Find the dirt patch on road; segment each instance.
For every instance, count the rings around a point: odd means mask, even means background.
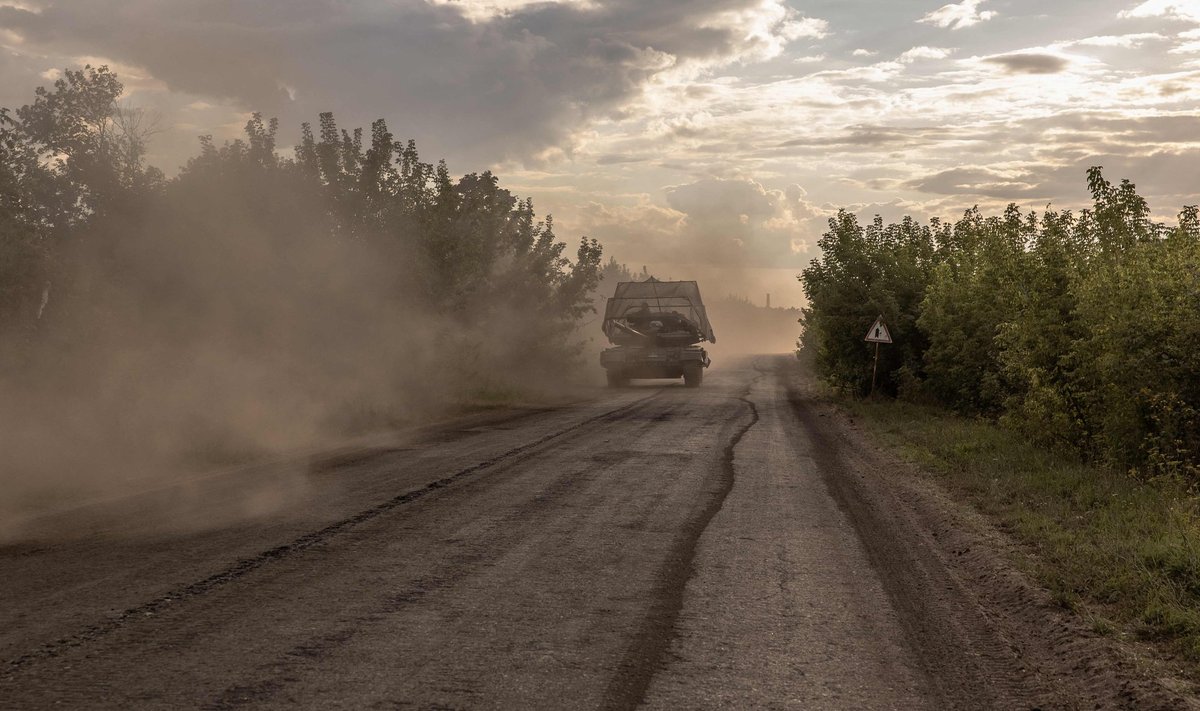
[[[1171,680],[1155,679],[1115,642],[1093,633],[1083,620],[1054,603],[1048,592],[1032,584],[1008,561],[1024,552],[973,510],[950,497],[945,490],[893,456],[881,451],[840,410],[818,397],[812,380],[796,362],[781,358],[777,366],[795,412],[811,438],[830,491],[856,529],[895,606],[901,611],[908,636],[922,659],[932,686],[954,708],[976,707],[985,697],[994,708],[1108,709],[1195,709],[1200,704],[1171,690]],[[961,649],[973,649],[977,654],[964,659]],[[1030,688],[1038,701],[1030,704]]]

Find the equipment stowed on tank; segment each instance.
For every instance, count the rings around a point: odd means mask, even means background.
[[[651,278],[644,282],[618,282],[613,298],[608,299],[603,324],[603,331],[614,347],[602,350],[600,361],[607,373],[609,387],[621,387],[627,385],[630,379],[683,378],[686,386],[697,387],[702,383],[704,369],[710,365],[708,354],[699,344],[706,341],[715,344],[715,337],[695,281],[659,281]]]

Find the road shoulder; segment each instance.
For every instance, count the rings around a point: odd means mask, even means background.
[[[912,550],[898,551],[879,535],[863,535],[868,547],[874,547],[876,566],[896,567],[896,555],[909,558],[908,567],[923,559],[926,570],[941,569],[962,604],[973,607],[991,630],[991,637],[1008,645],[1008,653],[1049,695],[1046,705],[1053,708],[1187,709],[1200,707],[1195,700],[1173,691],[1179,686],[1171,679],[1156,678],[1148,665],[1113,640],[1096,634],[1083,619],[1056,603],[1049,592],[1031,582],[1012,562],[1029,553],[968,504],[952,495],[931,476],[904,462],[853,422],[847,414],[819,393],[812,380],[797,364],[779,364],[788,371],[788,385],[794,405],[810,432],[820,432],[825,456],[840,463],[840,497],[861,531],[886,526]],[[884,578],[905,579],[904,571]]]

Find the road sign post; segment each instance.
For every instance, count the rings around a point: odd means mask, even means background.
[[[884,343],[891,344],[893,341],[881,314],[876,320],[869,330],[864,340],[875,343],[875,354],[872,375],[872,380],[870,394],[872,397],[875,391],[879,356],[879,350],[880,344]]]
[[[870,392],[870,397],[873,397],[876,385],[878,360],[879,356],[879,348],[880,344],[876,341],[875,346],[875,353],[873,365],[872,380]]]

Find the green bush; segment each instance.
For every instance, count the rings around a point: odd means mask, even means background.
[[[884,225],[880,217],[864,228],[850,212],[842,211],[829,221],[830,229],[820,240],[822,255],[801,276],[810,303],[801,316],[804,327],[802,346],[812,351],[819,371],[835,386],[861,395],[870,391],[874,346],[862,340],[877,316],[882,316],[896,344],[880,349],[879,384],[882,391],[895,394],[901,383],[900,370],[920,374],[922,356],[927,346],[926,337],[917,327],[918,310],[935,263],[936,234],[945,231],[938,223],[925,227],[908,218],[897,224]]]
[[[864,230],[849,213],[840,212],[821,241],[822,255],[800,275],[809,298],[802,341],[822,375],[835,386],[860,394],[869,387],[872,349],[861,337],[876,315],[883,314],[897,343],[883,348],[879,376],[885,392],[927,392],[959,411],[999,418],[1041,444],[1064,448],[1152,475],[1171,475],[1200,484],[1200,251],[1200,217],[1195,206],[1185,207],[1173,228],[1151,221],[1149,206],[1128,180],[1114,186],[1094,167],[1087,174],[1094,207],[1076,214],[1052,211],[1024,214],[1011,205],[1002,216],[985,217],[972,208],[957,223],[919,226],[910,219],[886,226],[878,219]]]

